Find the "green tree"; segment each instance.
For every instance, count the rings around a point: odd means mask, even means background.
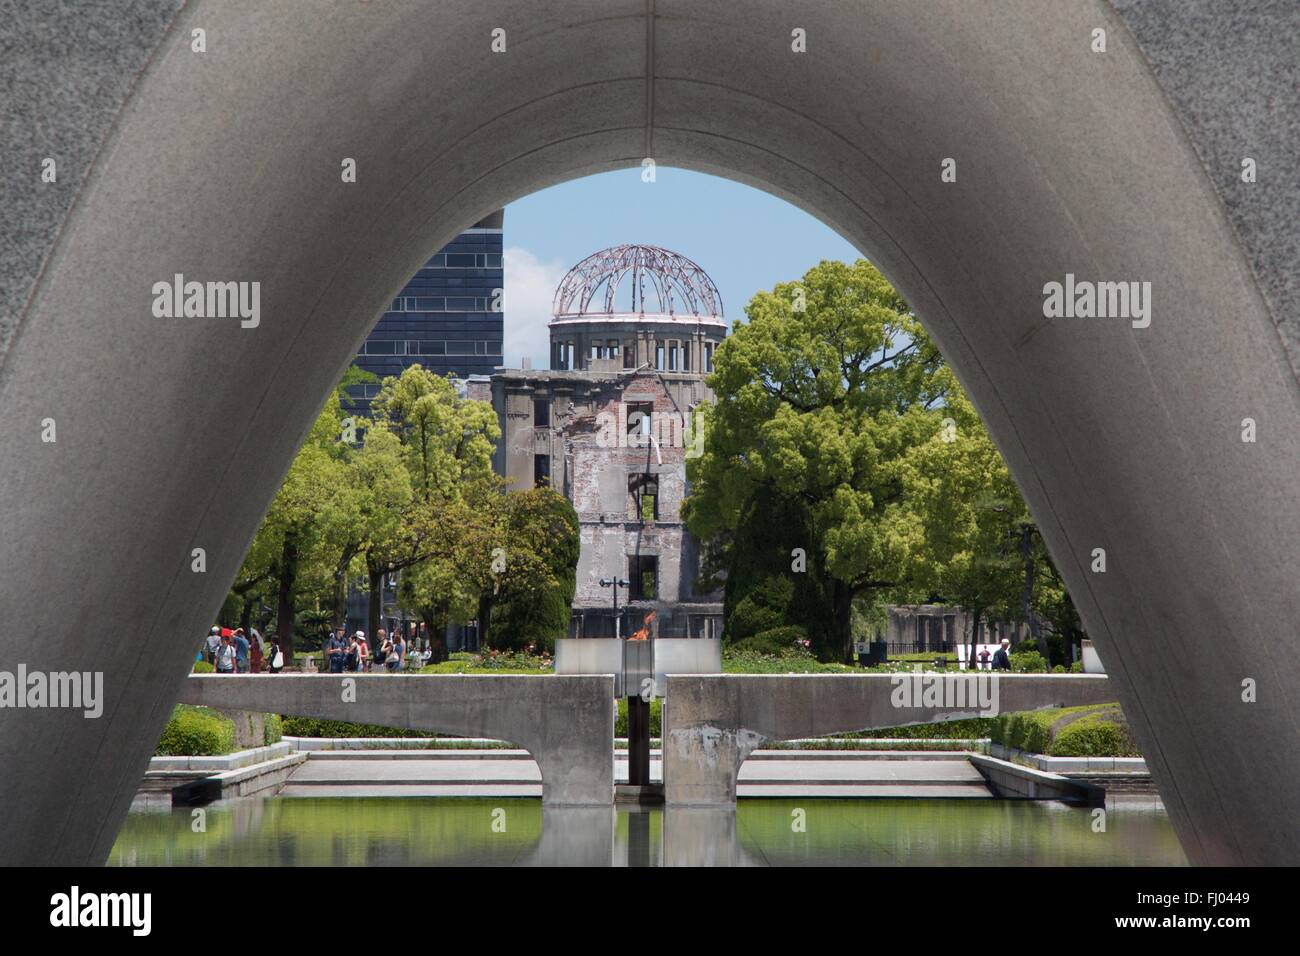
[[[852,265],[825,261],[808,271],[800,282],[778,284],[772,292],[759,292],[746,307],[748,323],[737,323],[715,356],[716,370],[709,381],[717,400],[707,409],[704,453],[687,464],[693,491],[684,508],[688,528],[712,550],[711,565],[731,570],[742,550],[736,546],[743,527],[769,518],[759,510],[762,500],[779,501],[786,512],[800,515],[807,569],[825,591],[830,611],[829,631],[812,635],[818,656],[846,659],[850,652],[852,609],[858,595],[903,587],[920,528],[907,512],[903,486],[905,460],[909,450],[931,438],[940,425],[933,410],[956,384],[937,351],[902,298],[872,265],[861,259]]]
[[[247,554],[234,586],[246,594],[255,587],[268,583],[276,598],[276,630],[287,659],[292,655],[298,597],[308,558],[319,539],[321,515],[330,507],[343,482],[345,448],[340,441],[341,411],[337,395],[332,394],[293,461]]]
[[[456,514],[459,503],[483,503],[500,483],[492,470],[492,457],[500,430],[491,404],[461,397],[451,381],[416,365],[408,367],[400,377],[387,377],[372,405],[373,430],[385,430],[397,441],[396,450],[406,470],[412,492],[408,503],[394,514],[396,521],[381,534],[370,535],[362,550],[370,590],[369,630],[372,635],[379,629],[384,576],[436,559],[458,566],[457,549],[448,546],[449,515]],[[429,585],[446,580],[447,569],[422,571],[419,578]],[[434,608],[454,606],[442,599],[430,605],[416,591],[409,591],[406,600]],[[438,593],[447,594],[445,585]]]
[[[911,538],[920,543],[910,552],[911,564],[908,575],[916,589],[948,603],[964,606],[973,613],[969,643],[973,648],[981,620],[1019,618],[1025,567],[1020,551],[1022,528],[1033,528],[1029,513],[1000,455],[965,395],[954,387],[937,414],[942,416],[939,429],[924,443],[916,447],[908,457],[904,483],[911,518],[917,525]]]
[[[500,519],[497,524],[498,536],[487,565],[491,578],[480,591],[479,616],[483,645],[516,650],[533,645],[538,649],[553,650],[556,638],[567,636],[576,584],[576,572],[580,547],[579,518],[568,498],[547,487],[527,490],[510,492],[500,497]]]

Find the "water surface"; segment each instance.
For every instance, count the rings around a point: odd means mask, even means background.
[[[249,798],[210,805],[198,817],[192,809],[172,809],[164,796],[161,803],[137,803],[128,816],[110,857],[110,865],[336,866],[451,865],[805,865],[872,866],[1049,865],[1068,866],[1187,865],[1166,814],[1153,797],[1123,798],[1107,806],[1104,822],[1091,810],[1053,802],[905,799],[741,799],[735,810],[600,808],[543,808],[539,799],[379,798]]]

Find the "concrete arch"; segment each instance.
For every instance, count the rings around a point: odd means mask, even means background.
[[[500,203],[570,177],[654,160],[723,174],[785,197],[833,225],[874,259],[910,301],[964,382],[1018,480],[1110,670],[1190,858],[1203,863],[1300,860],[1300,736],[1297,732],[1300,394],[1296,379],[1295,178],[1272,180],[1267,207],[1294,213],[1254,228],[1215,162],[1235,134],[1178,70],[1189,30],[1296,36],[1294,6],[1263,1],[1261,22],[1201,1],[1163,6],[1169,29],[1124,2],[841,2],[731,4],[725,0],[554,0],[546,5],[148,0],[122,13],[73,13],[40,5],[3,27],[39,71],[54,37],[81,39],[89,53],[49,80],[71,89],[52,112],[47,89],[15,85],[4,126],[33,170],[40,150],[65,146],[81,163],[56,191],[33,177],[5,184],[7,208],[45,225],[32,232],[6,222],[4,352],[0,396],[10,424],[0,435],[0,647],[5,665],[104,671],[106,710],[97,722],[68,711],[5,710],[0,717],[0,858],[8,862],[103,861],[202,635],[312,417],[382,306],[429,252]],[[1089,280],[1150,280],[1155,312],[1146,330],[1121,321],[1044,321],[1041,287],[1070,273]],[[179,273],[191,279],[261,281],[261,324],[152,318],[151,285]],[[1268,100],[1252,82],[1294,91],[1295,51],[1270,45],[1273,70],[1216,61],[1238,104]],[[341,183],[342,158],[358,159],[358,182]],[[957,183],[940,182],[940,161],[957,159]],[[490,53],[490,30],[506,29],[507,52]],[[1259,442],[1240,442],[1244,417],[1258,422]],[[809,52],[791,51],[792,28],[807,30]],[[192,28],[206,29],[207,53],[190,51]],[[1107,550],[1107,573],[1088,570],[1096,547]],[[1106,54],[1089,49],[1096,27],[1108,31]],[[39,440],[45,418],[57,421],[57,443]],[[1258,702],[1242,703],[1244,679],[1258,682]],[[206,572],[192,573],[190,553],[205,549]],[[1285,131],[1268,142],[1300,154]]]

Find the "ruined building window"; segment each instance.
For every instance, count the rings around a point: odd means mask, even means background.
[[[618,339],[609,339],[607,347],[607,356],[610,358],[618,358],[620,346]]]
[[[679,352],[680,350],[678,341],[670,341],[668,347],[668,370],[673,371],[677,371],[679,362]]]
[[[665,346],[663,341],[656,342],[655,355],[655,368],[658,370],[665,370]]]
[[[550,487],[550,459],[549,455],[542,454],[534,456],[534,487]]]
[[[538,427],[550,427],[550,404],[548,399],[534,399],[533,403],[534,407],[534,425]]]
[[[653,403],[647,402],[627,403],[626,434],[628,438],[627,444],[632,447],[643,447],[648,441],[651,431],[653,408]]]
[[[632,516],[634,520],[647,521],[654,521],[659,519],[659,504],[658,485],[656,476],[648,474],[635,474],[628,477],[628,485]]]
[[[628,340],[624,342],[623,357],[624,359],[623,364],[624,369],[630,369],[635,367],[636,359],[636,345],[635,340]]]
[[[689,372],[691,368],[691,359],[692,343],[688,341],[683,344],[682,355],[682,369]]]
[[[657,600],[657,556],[643,556],[631,555],[629,559],[629,573],[628,578],[631,583],[629,594],[631,600]]]
[[[714,343],[710,342],[706,342],[704,346],[704,371],[710,373],[714,371]]]

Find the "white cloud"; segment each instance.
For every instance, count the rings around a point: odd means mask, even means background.
[[[544,264],[529,250],[519,247],[507,247],[504,251],[504,364],[508,367],[519,368],[523,357],[531,357],[533,368],[549,368],[549,342],[548,323],[552,317],[552,304],[555,290],[568,269],[558,259]]]

